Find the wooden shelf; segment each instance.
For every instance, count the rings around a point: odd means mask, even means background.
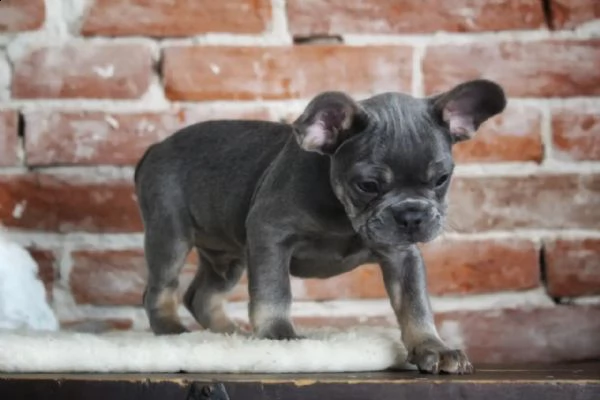
[[[527,400],[600,399],[600,361],[581,364],[525,366],[480,366],[476,374],[467,376],[423,375],[413,371],[397,371],[370,373],[321,374],[54,374],[0,374],[0,399],[15,400],[73,400],[77,399],[94,400],[208,400],[255,400],[326,400],[471,399],[494,400],[523,399]]]

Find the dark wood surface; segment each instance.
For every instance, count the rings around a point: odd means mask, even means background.
[[[113,399],[176,400],[228,399],[233,400],[298,400],[302,399],[335,400],[447,399],[481,399],[488,400],[537,399],[552,400],[557,399],[600,400],[600,361],[582,364],[522,366],[480,366],[474,375],[462,376],[438,375],[424,375],[414,371],[398,371],[367,373],[321,374],[45,374],[0,374],[0,399],[17,399],[72,400],[76,399],[97,400]]]

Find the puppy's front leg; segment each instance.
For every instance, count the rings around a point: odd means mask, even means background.
[[[473,367],[463,351],[458,349],[451,349],[443,343],[439,336],[435,326],[427,289],[425,268],[421,254],[417,247],[413,245],[409,248],[384,254],[381,262],[381,266],[387,292],[401,328],[402,339],[408,351],[409,361],[417,366],[421,372],[436,373],[442,372],[464,374],[473,372]]]
[[[263,238],[259,237],[249,242],[248,255],[248,284],[250,300],[249,305],[250,320],[255,333],[258,337],[279,340],[299,338],[296,334],[290,319],[291,293],[289,270],[289,265],[291,258],[290,250],[281,245],[266,242]]]

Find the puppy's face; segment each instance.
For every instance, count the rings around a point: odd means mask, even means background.
[[[388,93],[371,98],[360,103],[364,110],[367,123],[364,130],[345,141],[332,156],[331,181],[335,193],[344,206],[355,230],[368,242],[378,245],[399,245],[430,241],[437,236],[443,227],[446,208],[446,197],[454,166],[451,153],[452,139],[431,109],[428,101],[400,94]]]
[[[502,89],[494,83],[487,81],[472,81],[458,86],[448,92],[426,99],[418,99],[401,93],[385,93],[357,103],[342,93],[330,92],[324,93],[313,100],[305,112],[294,124],[296,135],[301,146],[307,150],[331,155],[330,177],[333,190],[344,207],[355,230],[368,243],[374,246],[397,246],[429,241],[435,238],[443,227],[446,211],[446,198],[454,167],[451,150],[454,143],[471,138],[482,122],[503,110],[506,102]]]

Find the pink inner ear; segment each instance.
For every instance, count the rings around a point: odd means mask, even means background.
[[[466,114],[462,114],[458,112],[445,109],[443,113],[443,119],[449,126],[450,133],[458,138],[471,138],[475,132],[475,125],[472,116]]]
[[[312,151],[321,149],[327,141],[329,136],[327,131],[322,120],[317,120],[315,123],[307,127],[305,135],[302,141],[302,147],[306,150]]]

